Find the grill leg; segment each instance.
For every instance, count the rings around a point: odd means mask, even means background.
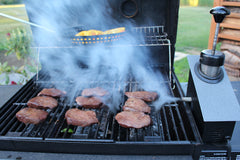
[[[202,148],[201,147],[200,145],[196,145],[195,148],[194,152],[192,156],[193,160],[199,160],[201,153]]]

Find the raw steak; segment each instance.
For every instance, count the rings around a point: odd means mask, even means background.
[[[56,98],[61,97],[67,94],[65,93],[67,92],[59,90],[54,88],[50,88],[46,89],[47,88],[44,89],[40,92],[39,92],[38,96],[48,96]]]
[[[93,124],[98,123],[98,118],[97,120],[96,113],[93,111],[86,111],[80,110],[76,108],[72,109],[70,109],[66,112],[65,117],[68,125],[71,125],[84,127],[89,126]]]
[[[123,105],[123,110],[126,111],[139,111],[147,113],[150,113],[151,111],[151,109],[143,100],[135,98],[128,98],[127,102],[126,100],[124,107]]]
[[[93,109],[99,108],[102,104],[102,103],[101,99],[100,99],[96,97],[86,97],[80,96],[76,98],[76,100],[77,104],[84,107],[85,108],[95,108]]]
[[[43,121],[47,118],[48,114],[49,113],[43,110],[32,108],[27,108],[29,107],[22,109],[16,113],[16,118],[20,121],[26,124],[37,124]]]
[[[58,103],[57,100],[51,97],[43,96],[39,96],[35,97],[29,100],[27,103],[28,106],[33,108],[44,109],[52,109],[56,107],[57,107]]]
[[[137,129],[145,127],[150,125],[151,124],[151,120],[150,116],[145,114],[142,112],[125,111],[123,111],[119,113],[115,116],[116,121],[117,120],[119,124],[119,125],[125,128],[137,128]]]
[[[130,98],[134,98],[141,99],[147,102],[151,102],[156,100],[158,96],[159,95],[155,92],[141,91],[136,91],[134,92],[125,92],[125,95]]]
[[[97,96],[102,97],[108,94],[108,92],[102,88],[98,87],[94,88],[88,88],[83,90],[82,92],[82,96],[87,96],[85,97],[93,96]]]

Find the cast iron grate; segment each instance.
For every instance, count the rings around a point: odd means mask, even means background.
[[[152,111],[150,115],[152,119],[152,125],[141,129],[127,129],[119,126],[114,117],[116,113],[111,111],[107,106],[104,106],[100,109],[93,109],[96,113],[100,123],[87,127],[79,127],[67,125],[66,120],[64,118],[66,111],[71,108],[76,108],[83,109],[74,102],[70,100],[66,97],[58,98],[59,106],[52,110],[46,110],[49,114],[47,120],[37,125],[30,124],[26,125],[20,122],[16,119],[15,114],[21,109],[28,106],[26,104],[29,99],[36,96],[42,89],[41,85],[34,83],[34,80],[30,80],[18,95],[14,97],[12,101],[7,103],[4,107],[1,108],[0,115],[0,135],[8,137],[16,137],[14,138],[23,137],[42,138],[43,140],[47,138],[56,138],[87,139],[100,140],[100,139],[116,141],[141,141],[150,142],[173,141],[194,141],[196,140],[191,127],[190,127],[184,107],[178,103],[173,103],[165,104],[160,110],[155,112],[155,107],[151,104],[150,104]],[[139,83],[133,81],[129,81],[126,86],[117,86],[116,84],[112,84],[112,88],[117,87],[122,95],[122,101],[117,112],[121,111],[121,108],[127,99],[123,92],[141,90]],[[97,83],[99,84],[92,83],[91,87],[99,86],[104,88],[104,83]],[[40,80],[47,80],[47,76],[39,74]],[[173,93],[169,85],[166,81],[162,83],[168,87],[172,95]],[[54,87],[53,83],[45,84],[46,88]],[[75,96],[76,97],[82,93],[80,89]],[[107,83],[108,86],[112,83]]]

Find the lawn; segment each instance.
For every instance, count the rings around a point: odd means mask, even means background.
[[[180,60],[175,62],[174,64],[175,72],[177,76],[179,81],[182,82],[186,82],[188,81],[189,73],[189,67],[187,59],[187,57],[184,58]]]
[[[177,35],[176,50],[190,54],[191,54],[191,52],[197,53],[208,47],[208,41],[210,28],[211,20],[211,14],[209,13],[210,7],[180,7],[179,14],[179,18]]]
[[[3,50],[4,48],[4,44],[6,41],[6,34],[17,28],[24,28],[29,29],[29,26],[17,21],[13,20],[0,16],[0,50]],[[18,7],[14,8],[0,8],[0,13],[2,13],[19,18],[19,19],[28,20],[28,18],[26,12],[25,7]]]
[[[194,54],[199,56],[201,51],[208,48],[208,41],[210,29],[211,19],[212,15],[208,11],[212,8],[210,7],[180,7],[179,14],[179,18],[177,36],[177,41],[175,47],[176,47],[176,51],[182,52],[188,54]],[[180,82],[187,82],[188,80],[188,75],[189,67],[187,62],[187,58],[182,59],[182,60],[175,62],[174,66],[176,75],[179,79]]]

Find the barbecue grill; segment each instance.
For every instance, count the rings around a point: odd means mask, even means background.
[[[32,26],[33,34],[41,67],[35,76],[16,93],[0,110],[0,149],[5,150],[69,153],[110,154],[147,154],[158,155],[162,154],[181,155],[191,155],[195,158],[199,157],[204,144],[190,107],[188,102],[184,101],[185,97],[178,80],[173,70],[173,63],[175,48],[179,2],[178,0],[156,1],[152,0],[144,1],[138,0],[104,1],[91,3],[83,2],[84,7],[77,3],[73,4],[65,3],[65,7],[57,5],[53,7],[52,2],[40,1],[34,2],[27,0],[25,2],[30,21],[37,24],[45,26],[54,22],[52,18],[52,10],[58,14],[60,19],[62,14],[66,17],[68,21],[63,23],[64,25],[56,29],[56,34],[50,33]],[[123,93],[128,92],[145,90],[145,81],[137,76],[134,68],[131,67],[124,78],[120,75],[106,78],[102,80],[101,73],[108,74],[112,71],[111,65],[105,64],[97,67],[95,76],[87,79],[84,74],[76,78],[70,77],[63,77],[62,66],[58,66],[55,62],[60,61],[59,57],[67,53],[71,53],[75,55],[80,52],[85,54],[77,54],[78,59],[70,62],[76,63],[76,68],[71,68],[75,71],[83,69],[86,76],[91,68],[88,65],[90,50],[98,50],[102,46],[101,54],[109,54],[109,50],[121,50],[126,51],[133,48],[139,51],[147,51],[143,54],[147,57],[147,64],[144,63],[144,70],[148,73],[153,73],[153,78],[148,80],[148,84],[153,88],[161,87],[164,91],[160,94],[159,99],[170,98],[165,100],[164,103],[148,103],[152,110],[151,114],[152,122],[150,126],[139,129],[121,127],[114,118],[117,113],[121,112],[123,106],[127,98]],[[90,88],[98,87],[107,88],[109,92],[114,94],[109,97],[104,105],[99,109],[90,109],[96,112],[99,123],[86,127],[68,126],[64,117],[67,110],[73,108],[85,109],[78,105],[74,100],[86,86]],[[26,125],[20,122],[16,119],[15,114],[21,109],[27,107],[27,101],[36,96],[44,88],[60,88],[67,92],[67,96],[58,98],[58,107],[52,110],[46,110],[49,114],[48,118],[43,122],[37,125],[30,124]],[[99,41],[99,44],[81,44],[72,41],[76,33],[83,30],[92,28],[106,30],[107,27],[119,27],[119,25],[126,27],[126,31],[118,40],[110,43],[106,43]],[[95,19],[94,18],[104,10],[108,14],[106,19],[113,18],[114,24],[104,20]],[[228,150],[227,145],[224,141],[217,149]],[[40,2],[45,11],[41,10],[38,6]],[[134,40],[128,37],[128,34],[134,35]],[[89,13],[94,19],[87,19]],[[39,35],[46,35],[44,41]],[[46,55],[53,62],[46,61]],[[97,8],[104,5],[108,7],[101,9]],[[71,12],[65,12],[67,8],[71,8]],[[57,7],[63,7],[58,13]],[[118,100],[114,100],[116,92]],[[108,25],[101,25],[104,23]]]

